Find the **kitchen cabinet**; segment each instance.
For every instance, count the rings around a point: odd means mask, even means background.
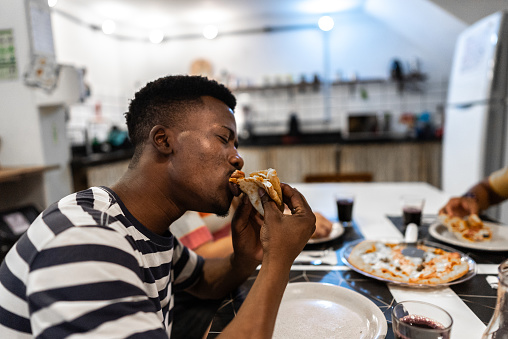
[[[305,175],[341,172],[372,172],[374,181],[381,182],[408,182],[412,181],[425,182],[437,187],[441,187],[441,141],[393,141],[392,142],[376,143],[369,142],[361,143],[327,144],[319,145],[246,147],[239,150],[245,162],[244,170],[247,174],[252,171],[271,167],[276,169],[280,178],[285,182],[303,182]]]
[[[418,142],[406,142],[398,143],[346,145],[340,149],[340,163],[339,170],[342,172],[372,172],[374,176],[374,181],[381,182],[426,182],[436,187],[441,187],[441,141],[420,141]]]
[[[306,175],[342,172],[369,172],[373,174],[373,181],[382,182],[426,182],[438,187],[442,186],[440,180],[441,166],[441,140],[429,141],[425,140],[413,141],[391,140],[393,141],[375,142],[370,141],[362,142],[335,143],[302,145],[269,145],[240,147],[239,152],[245,162],[243,171],[247,173],[271,167],[276,169],[280,178],[285,182],[303,182]],[[110,185],[117,181],[127,169],[132,154],[126,151],[116,154],[96,154],[95,157],[73,161],[74,190],[81,190],[91,186]]]
[[[40,166],[28,166],[4,167],[0,166],[0,198],[0,211],[6,210],[26,205],[34,205],[39,211],[46,207],[44,203],[44,187],[40,186],[44,178],[44,173],[54,171],[59,169],[59,165],[44,165]]]
[[[124,174],[127,169],[133,154],[133,149],[121,149],[108,153],[94,153],[88,156],[74,158],[71,163],[74,189],[74,191],[80,191],[92,186],[109,186],[113,184]]]

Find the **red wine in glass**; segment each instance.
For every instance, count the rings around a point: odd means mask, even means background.
[[[339,199],[335,202],[337,203],[338,215],[339,221],[344,223],[345,222],[351,222],[352,220],[352,213],[354,200],[352,199]]]
[[[414,223],[419,226],[421,225],[422,210],[418,208],[414,207],[404,207],[403,209],[403,213],[404,225],[406,226],[411,223]]]
[[[411,339],[415,338],[422,339],[450,339],[450,328],[446,329],[442,324],[430,318],[416,315],[408,315],[398,320],[398,321],[394,328],[394,334],[396,339]]]

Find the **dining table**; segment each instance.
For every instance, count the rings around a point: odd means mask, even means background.
[[[339,193],[350,193],[354,195],[353,222],[342,228],[339,235],[315,241],[311,239],[291,268],[288,288],[294,283],[317,283],[341,287],[367,299],[381,312],[387,333],[376,334],[375,338],[394,338],[391,323],[391,308],[398,302],[406,300],[417,300],[432,303],[446,310],[454,318],[450,339],[480,339],[493,314],[497,298],[497,277],[499,264],[508,257],[508,247],[499,249],[483,248],[479,249],[458,245],[437,237],[428,231],[438,222],[438,211],[444,206],[451,196],[445,192],[425,182],[369,182],[367,183],[294,183],[290,185],[298,189],[306,198],[313,211],[320,213],[331,221],[337,223],[338,217],[335,196]],[[386,281],[364,274],[352,268],[344,259],[344,250],[353,243],[363,240],[394,239],[401,242],[404,238],[404,225],[402,215],[401,197],[405,195],[419,195],[424,197],[425,201],[422,213],[422,221],[418,229],[418,239],[451,248],[464,254],[474,263],[474,268],[467,278],[455,283],[428,287],[414,286]],[[217,312],[212,322],[208,338],[215,338],[236,315],[255,280],[258,269],[248,280],[226,299]],[[312,312],[307,313],[313,327],[307,329],[304,337],[322,339],[323,335],[317,330],[326,321],[334,321],[327,318],[320,318]],[[329,338],[343,338],[348,337],[338,329]],[[314,255],[321,253],[319,260],[308,260],[306,253]],[[369,338],[368,334],[359,334],[357,338]],[[282,316],[279,310],[276,326]]]

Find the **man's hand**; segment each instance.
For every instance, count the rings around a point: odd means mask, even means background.
[[[304,197],[295,189],[286,184],[281,183],[284,202],[292,212],[292,215],[287,215],[280,212],[276,205],[265,192],[260,191],[261,199],[265,213],[263,225],[261,229],[261,241],[263,249],[263,263],[267,260],[278,261],[286,265],[290,265],[306,244],[315,230],[316,218],[310,207]]]
[[[314,214],[303,196],[296,190],[285,184],[281,184],[284,201],[292,211],[292,215],[286,215],[281,212],[262,188],[258,191],[260,195],[264,210],[264,221],[246,199],[239,207],[233,219],[233,240],[235,251],[232,262],[236,272],[245,266],[240,257],[248,263],[248,256],[254,254],[256,259],[262,259],[263,263],[252,287],[237,315],[221,333],[220,338],[272,338],[277,313],[284,291],[289,279],[289,272],[294,259],[301,251],[314,231],[316,220]]]
[[[262,217],[260,215],[251,204],[247,195],[243,194],[234,214],[232,221],[232,227],[231,232],[234,251],[235,259],[239,259],[251,261],[257,265],[262,262],[263,254],[260,239],[260,230],[263,223]]]

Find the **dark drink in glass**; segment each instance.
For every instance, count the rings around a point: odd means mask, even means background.
[[[392,330],[396,339],[450,339],[450,336],[453,320],[449,313],[440,307],[429,303],[418,301],[403,301],[396,304],[392,309]]]
[[[424,339],[449,339],[450,333],[449,328],[448,330],[441,324],[435,320],[427,317],[415,315],[408,315],[398,320],[399,324],[395,324],[394,331],[394,335],[396,339],[411,339],[415,338]],[[402,327],[400,323],[407,324]]]
[[[414,223],[419,226],[421,225],[422,210],[418,208],[414,207],[404,207],[403,210],[403,215],[404,225],[406,226],[411,223]]]
[[[352,214],[354,202],[354,197],[352,196],[347,195],[345,196],[338,196],[337,195],[336,200],[338,215],[338,219],[341,223],[346,224],[351,224],[352,222]]]
[[[425,198],[421,196],[415,195],[406,195],[401,197],[404,227],[411,223],[417,224],[416,225],[421,227],[422,211],[424,207]]]

